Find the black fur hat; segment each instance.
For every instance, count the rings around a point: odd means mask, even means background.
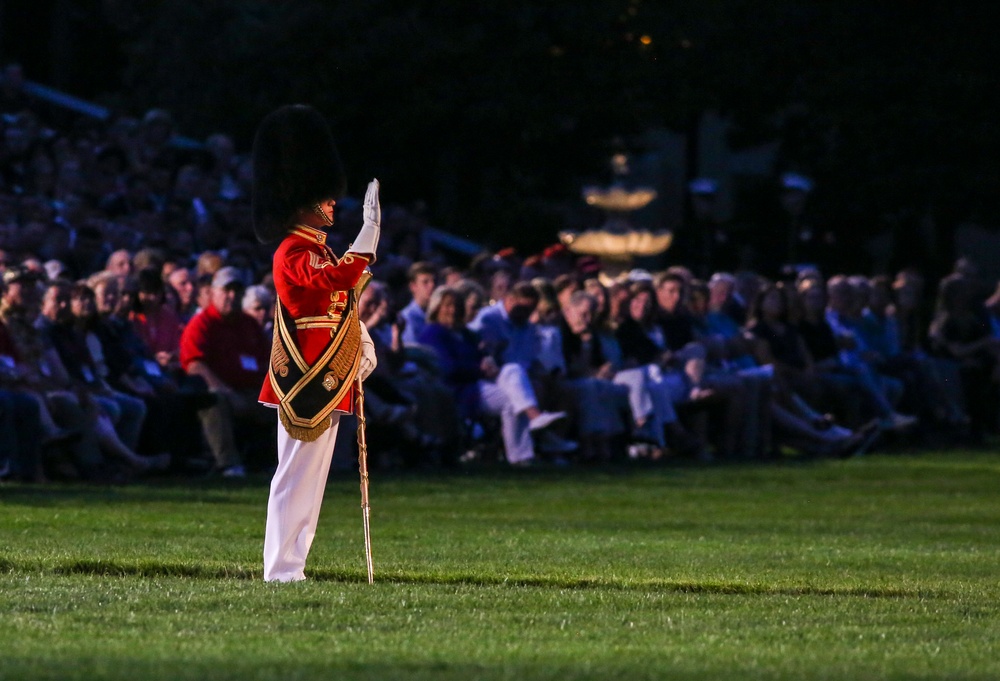
[[[253,181],[252,204],[254,230],[258,239],[264,243],[282,238],[289,230],[296,212],[324,200],[340,198],[346,190],[345,175],[327,122],[316,109],[306,105],[290,105],[279,108],[266,116],[257,129],[253,147]]]

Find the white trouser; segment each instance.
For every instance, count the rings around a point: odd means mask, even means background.
[[[268,503],[263,557],[265,581],[297,581],[305,579],[304,566],[314,537],[338,431],[340,414],[334,413],[331,427],[313,442],[304,442],[291,438],[280,422],[277,429],[278,465],[271,482]]]
[[[534,451],[528,417],[523,413],[526,409],[537,406],[537,401],[529,379],[524,369],[519,364],[509,363],[502,367],[495,381],[479,380],[478,385],[482,408],[488,413],[501,416],[501,433],[508,462],[513,463],[533,459]]]
[[[633,417],[636,422],[645,424],[639,431],[661,446],[666,446],[663,431],[665,425],[677,421],[677,415],[673,405],[683,400],[686,390],[685,377],[679,372],[663,372],[656,364],[648,364],[636,368],[619,371],[614,378],[614,383],[626,386],[629,392],[629,402]]]

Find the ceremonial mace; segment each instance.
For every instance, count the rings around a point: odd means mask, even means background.
[[[360,480],[361,502],[368,583],[373,584],[374,579],[371,547],[370,530],[369,481],[367,463],[366,423],[364,407],[364,393],[361,376],[356,377],[356,407],[358,454]],[[372,272],[366,268],[355,288],[355,303],[359,300],[362,292],[372,278]]]

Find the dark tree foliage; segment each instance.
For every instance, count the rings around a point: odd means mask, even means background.
[[[208,0],[189,2],[104,0],[105,20],[117,27],[125,57],[121,104],[137,112],[158,105],[172,110],[186,134],[198,136],[229,129],[246,148],[259,118],[281,103],[312,102],[330,117],[356,192],[368,176],[379,175],[398,201],[427,200],[433,221],[495,244],[513,243],[527,249],[550,241],[566,215],[557,206],[578,203],[581,181],[605,174],[612,138],[628,141],[650,126],[689,131],[702,112],[712,109],[733,117],[732,146],[782,140],[781,165],[816,177],[815,214],[847,234],[863,235],[913,217],[931,213],[946,227],[970,218],[998,222],[997,50],[990,4],[973,2],[938,4],[931,13],[908,3],[682,0],[431,1],[427,0]]]

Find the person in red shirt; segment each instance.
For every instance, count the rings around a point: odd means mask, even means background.
[[[166,304],[165,289],[166,285],[155,268],[145,268],[137,273],[137,307],[130,313],[129,317],[137,334],[151,354],[155,357],[157,364],[164,369],[177,362],[181,335],[184,325],[174,309]]]
[[[278,466],[271,481],[264,541],[264,580],[285,582],[304,580],[304,565],[314,536],[341,415],[352,411],[355,381],[366,377],[375,366],[374,346],[358,316],[357,297],[367,280],[366,267],[374,258],[380,229],[379,182],[371,181],[364,201],[363,226],[350,249],[339,258],[326,244],[326,229],[333,227],[335,201],[344,194],[346,183],[330,130],[324,118],[312,107],[297,105],[280,108],[266,117],[259,126],[253,146],[253,217],[255,234],[262,243],[280,241],[273,258],[273,279],[277,295],[274,330],[268,374],[259,393],[260,402],[277,408],[279,425],[277,430]]]
[[[180,361],[182,369],[189,375],[201,377],[217,399],[214,404],[199,411],[203,431],[217,466],[225,477],[243,477],[247,474],[244,462],[236,443],[236,429],[268,420],[268,414],[257,402],[257,393],[266,374],[270,349],[254,319],[242,311],[241,304],[244,287],[238,271],[231,267],[223,267],[213,275],[209,305],[191,319],[180,338]]]

